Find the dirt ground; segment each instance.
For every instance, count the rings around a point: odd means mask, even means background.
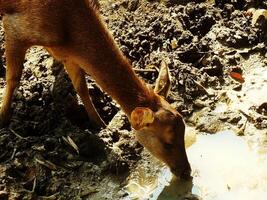
[[[168,100],[176,109],[182,113],[187,124],[195,127],[198,131],[212,134],[229,127],[233,128],[238,135],[247,135],[246,125],[253,127],[254,133],[267,134],[267,98],[259,104],[250,106],[245,109],[226,110],[223,114],[217,112],[218,102],[227,102],[229,98],[225,91],[241,91],[251,66],[255,63],[259,66],[266,69],[267,61],[266,57],[267,49],[265,43],[267,35],[267,21],[262,17],[257,26],[251,26],[252,17],[247,9],[251,7],[260,8],[267,8],[267,2],[256,0],[243,0],[239,1],[223,0],[208,1],[194,0],[164,0],[160,1],[152,0],[100,0],[102,16],[123,52],[131,62],[139,76],[148,83],[153,85],[158,74],[158,69],[162,60],[167,62],[171,72],[173,86]],[[141,162],[146,166],[148,173],[154,175],[154,171],[149,169],[150,158],[143,150],[142,146],[136,142],[128,121],[125,115],[119,111],[119,106],[97,87],[93,80],[88,76],[87,80],[90,94],[101,116],[109,125],[106,129],[100,130],[92,126],[61,64],[51,58],[47,52],[40,47],[32,47],[27,54],[21,85],[15,96],[13,107],[14,112],[9,126],[4,128],[0,129],[0,200],[57,199],[67,200],[82,199],[127,199],[129,195],[124,187],[130,179],[129,175]],[[0,65],[0,96],[2,97],[5,81],[4,33],[1,26],[0,38],[2,61]],[[199,199],[195,197],[184,197],[184,199]],[[262,80],[250,80],[256,84]],[[245,95],[236,98],[246,98]]]

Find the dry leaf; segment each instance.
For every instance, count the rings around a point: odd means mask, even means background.
[[[241,83],[244,83],[245,81],[245,80],[241,74],[236,72],[231,72],[230,75],[233,79]]]

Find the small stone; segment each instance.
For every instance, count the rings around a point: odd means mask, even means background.
[[[236,86],[232,89],[235,91],[241,91],[242,89],[242,84],[240,84]]]
[[[0,199],[3,200],[8,200],[8,193],[5,191],[0,191]]]
[[[205,101],[200,100],[196,100],[194,103],[194,105],[198,108],[203,108],[207,106],[205,102]]]
[[[176,38],[173,38],[171,42],[171,46],[173,50],[177,48],[178,46],[178,42]]]
[[[265,17],[263,18],[267,19],[267,10],[263,9],[258,9],[260,10],[257,10],[253,13],[252,22],[253,27],[258,21],[261,17]]]
[[[245,15],[251,17],[252,17],[256,10],[255,8],[250,8],[246,11]]]

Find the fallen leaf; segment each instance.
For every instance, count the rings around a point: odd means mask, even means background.
[[[230,72],[230,76],[235,80],[241,83],[244,83],[245,81],[245,80],[241,74],[236,72]]]

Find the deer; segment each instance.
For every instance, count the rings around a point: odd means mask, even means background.
[[[84,75],[89,74],[101,88],[117,102],[128,117],[130,123],[134,130],[137,141],[142,145],[153,155],[167,165],[175,176],[183,178],[190,178],[191,168],[186,154],[184,138],[185,132],[185,123],[181,114],[168,103],[165,99],[170,87],[170,74],[167,66],[162,65],[156,85],[154,90],[146,84],[136,75],[131,64],[119,48],[105,24],[96,5],[96,1],[89,0],[0,0],[0,14],[4,17],[2,18],[5,35],[6,77],[6,85],[0,112],[0,120],[1,126],[7,125],[12,115],[11,106],[13,94],[18,86],[22,75],[23,65],[27,49],[34,45],[43,46],[54,58],[62,63],[69,76],[76,91],[82,101],[90,119],[101,127],[105,127],[105,124],[96,110],[90,98]]]

